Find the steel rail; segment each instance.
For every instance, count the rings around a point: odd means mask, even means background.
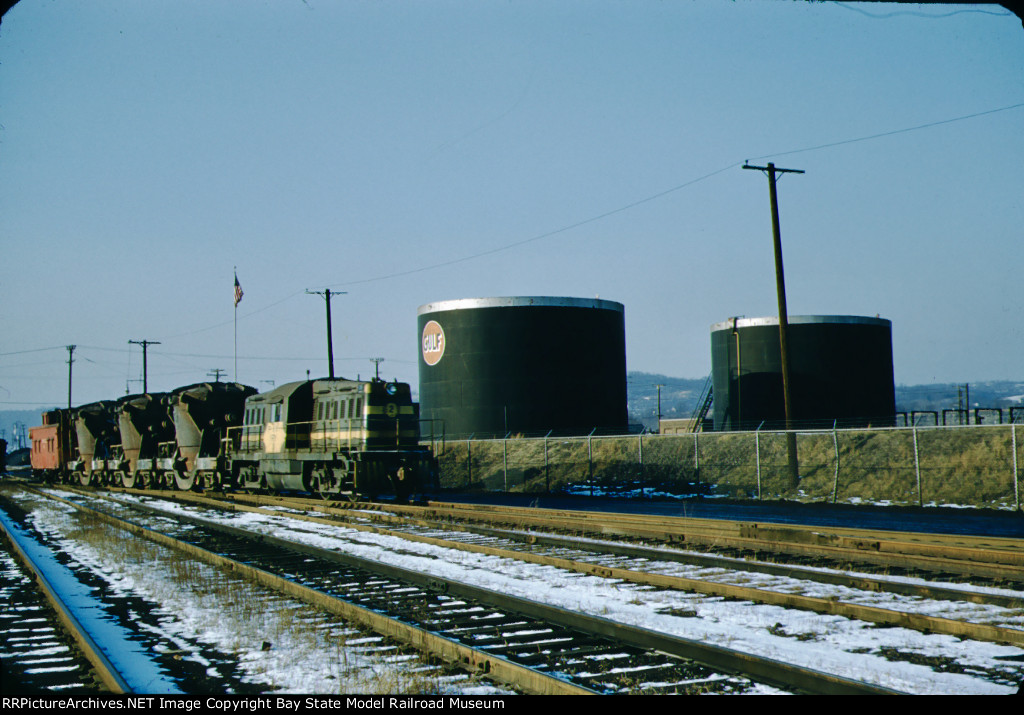
[[[611,514],[602,514],[600,520],[591,515],[580,517],[577,512],[548,512],[541,510],[515,510],[505,514],[496,509],[437,509],[429,507],[418,507],[420,513],[496,522],[523,527],[530,526],[558,530],[656,540],[673,544],[682,543],[695,544],[715,548],[730,548],[758,552],[771,552],[810,557],[825,558],[841,563],[865,563],[892,567],[958,574],[1024,583],[1024,564],[995,562],[1005,553],[976,549],[971,552],[977,560],[899,553],[895,543],[875,540],[835,538],[810,531],[795,531],[801,540],[776,540],[783,537],[795,538],[779,529],[761,529],[759,524],[739,524],[738,534],[720,529],[692,529],[685,525],[669,526],[663,516],[661,524],[630,518],[624,521]],[[950,548],[938,546],[931,550],[940,554],[949,553]],[[413,513],[410,507],[388,508],[397,512]],[[1016,562],[1019,556],[1011,552],[1009,560]],[[915,544],[910,551],[920,550]]]
[[[692,660],[722,671],[736,674],[779,687],[817,694],[902,694],[895,690],[703,642],[632,626],[463,583],[434,575],[425,574],[335,551],[331,551],[206,520],[169,512],[147,505],[134,503],[127,506],[282,549],[288,549],[314,558],[372,571],[388,577],[482,602],[528,616],[614,640],[620,643],[646,649],[653,649]],[[171,545],[174,539],[72,501],[62,500],[76,508],[94,513],[100,518],[122,526],[133,533]],[[254,568],[254,577],[269,585],[281,578]],[[238,562],[225,561],[225,567],[241,572],[252,568],[243,565],[227,566]],[[193,554],[198,558],[209,558],[206,551],[199,549]],[[287,581],[281,588],[306,588]],[[199,547],[183,544],[188,554]],[[315,591],[308,597],[331,598]],[[303,598],[297,592],[288,592],[296,598]]]
[[[524,507],[432,502],[427,506],[389,505],[384,508],[413,513],[425,509],[529,515],[540,515],[577,520],[604,522],[610,519],[619,524],[665,528],[670,533],[677,531],[712,534],[735,535],[752,530],[760,531],[770,538],[781,540],[838,544],[848,542],[853,545],[868,544],[867,548],[878,548],[875,543],[897,545],[904,553],[947,554],[952,550],[962,554],[959,558],[1014,564],[1024,564],[1024,539],[1018,538],[869,529],[857,527],[795,524],[689,517]]]

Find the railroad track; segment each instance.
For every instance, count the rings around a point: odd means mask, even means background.
[[[0,616],[0,664],[5,694],[17,694],[50,692],[71,695],[87,695],[104,691],[91,664],[82,654],[74,639],[68,632],[38,586],[34,572],[15,557],[16,550],[5,534],[0,540],[0,599],[4,604],[4,611]]]
[[[97,603],[85,593],[86,588],[70,571],[60,564],[41,539],[26,522],[23,512],[15,504],[0,502],[0,532],[26,576],[37,584],[38,592],[48,604],[54,620],[60,623],[67,636],[63,643],[51,644],[53,653],[75,653],[79,655],[70,662],[60,661],[52,665],[53,672],[64,671],[68,677],[62,682],[51,682],[34,676],[41,675],[40,668],[34,667],[30,659],[16,657],[10,665],[11,673],[19,673],[26,679],[14,681],[13,689],[27,692],[66,689],[104,690],[116,693],[133,692],[132,676],[125,677],[128,670],[112,656],[120,650],[122,655],[138,653],[137,649],[128,647],[123,633],[115,628],[97,627],[98,621],[90,611]],[[143,673],[160,693],[181,692],[144,666],[134,669],[135,674]],[[18,642],[16,637],[7,641],[8,646],[16,646]],[[37,605],[29,612],[34,616],[40,612]],[[35,594],[24,594],[27,602]]]
[[[318,548],[176,513],[170,517],[156,507],[144,507],[153,517],[139,517],[141,504],[105,501],[105,520],[128,516],[141,524],[120,523],[121,527],[157,540],[181,539],[177,546],[198,558],[211,559],[301,597],[356,619],[352,603],[370,605],[369,611],[390,613],[422,632],[410,638],[423,643],[425,634],[442,634],[447,641],[463,648],[471,644],[470,652],[454,656],[469,667],[486,668],[492,676],[535,692],[553,692],[551,683],[574,692],[762,692],[760,683],[800,692],[890,693],[890,689],[716,646],[565,610],[465,583],[383,564],[381,558],[361,559],[330,549]],[[395,628],[378,622],[373,628]],[[141,521],[160,530],[143,528]]]
[[[935,585],[934,581],[921,583],[719,557],[710,555],[510,531],[462,524],[455,531],[450,523],[438,523],[371,510],[334,508],[321,502],[300,499],[244,496],[232,499],[231,510],[260,510],[239,502],[273,502],[273,513],[288,507],[290,518],[331,523],[341,518],[350,528],[403,538],[410,541],[522,561],[649,586],[691,592],[699,595],[807,610],[888,626],[900,626],[928,634],[945,634],[976,641],[1024,646],[1024,592]],[[996,666],[990,675],[998,682],[1011,682],[1023,672],[1012,665],[1023,657],[1008,653],[1005,665]],[[188,495],[187,500],[214,506],[223,505],[222,499]],[[800,591],[813,590],[816,584],[841,585],[842,589],[829,588],[828,592],[810,596]],[[915,658],[913,654],[886,647],[886,658]],[[680,567],[666,561],[681,561],[690,574],[672,573]],[[752,584],[751,571],[767,574],[759,583]],[[327,519],[309,516],[306,512],[322,512]],[[779,623],[771,632],[784,633]],[[370,522],[387,523],[385,528]]]
[[[315,511],[359,529],[443,547],[514,559],[638,584],[836,615],[868,622],[997,643],[1024,646],[1024,592],[965,589],[853,575],[847,573],[765,563],[655,548],[598,542],[463,525],[455,532],[448,523],[365,512],[360,514],[296,500],[295,508]],[[827,597],[800,594],[797,590],[814,590],[809,582],[843,587]],[[919,612],[924,609],[938,610],[937,601],[954,602],[944,607],[950,617]],[[766,576],[752,584],[751,572]],[[372,521],[388,523],[388,527],[373,526]],[[992,624],[1000,618],[1006,625]],[[295,518],[309,518],[299,513]]]
[[[54,555],[72,571],[53,592],[58,599],[69,596],[79,610],[92,611],[96,616],[82,627],[98,652],[112,657],[106,669],[122,681],[108,691],[151,694],[174,692],[237,695],[268,694],[287,688],[286,692],[318,693],[345,692],[376,693],[429,692],[459,694],[463,684],[476,686],[467,673],[423,662],[415,653],[382,636],[352,628],[349,624],[282,594],[205,565],[175,551],[110,526],[104,520],[56,501],[24,492],[0,501],[0,521],[13,511],[28,515],[22,531],[33,531],[41,553]],[[33,683],[13,688],[14,692],[30,694],[38,690]],[[84,595],[67,582],[78,579],[88,584]],[[123,630],[131,642],[110,637],[110,630]],[[98,621],[109,621],[109,626],[95,629]]]

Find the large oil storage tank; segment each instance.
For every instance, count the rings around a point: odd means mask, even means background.
[[[793,423],[796,428],[891,426],[895,425],[895,395],[892,352],[891,322],[887,319],[853,316],[793,316],[788,319],[788,349],[790,360],[790,392]],[[714,396],[714,429],[719,430],[782,428],[785,424],[778,317],[735,318],[711,326],[712,375]]]
[[[444,434],[449,437],[503,437],[508,434],[541,435],[618,434],[627,431],[624,305],[607,300],[560,297],[502,297],[443,301],[420,306],[418,313],[420,411],[424,421],[420,434]]]

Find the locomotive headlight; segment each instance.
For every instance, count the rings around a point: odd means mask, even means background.
[[[397,383],[388,383],[385,389],[388,395],[394,395],[397,393],[398,387]]]

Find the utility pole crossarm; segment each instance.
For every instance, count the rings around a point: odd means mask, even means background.
[[[148,346],[162,344],[157,341],[144,340],[139,341],[129,340],[129,344],[137,344],[143,347],[143,394],[148,393],[148,373],[147,354]]]
[[[804,170],[784,169],[775,167],[773,163],[768,163],[768,165],[764,167],[753,166],[746,163],[742,167],[743,169],[758,170],[765,172],[784,173],[797,173],[802,174],[806,172]]]

